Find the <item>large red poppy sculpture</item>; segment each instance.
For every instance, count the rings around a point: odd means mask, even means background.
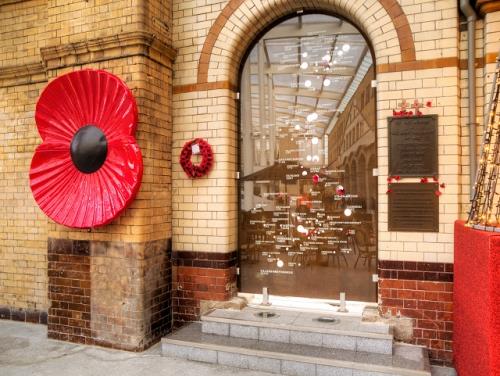
[[[30,175],[30,184],[35,200],[44,213],[57,223],[73,228],[90,228],[107,224],[117,217],[133,200],[139,188],[142,177],[143,166],[141,153],[135,139],[135,132],[137,124],[137,107],[132,93],[119,78],[105,71],[99,70],[80,70],[59,77],[50,83],[42,93],[37,103],[35,117],[38,130],[43,142],[36,150],[31,164]]]

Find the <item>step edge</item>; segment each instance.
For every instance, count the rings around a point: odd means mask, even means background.
[[[239,320],[224,318],[202,316],[201,321],[222,323],[238,325],[270,328],[287,330],[299,332],[306,332],[330,334],[334,334],[375,339],[393,340],[393,335],[380,333],[368,332],[361,332],[323,328],[318,328],[296,325],[267,323],[244,320]]]
[[[353,369],[364,371],[371,371],[392,374],[398,376],[430,376],[430,372],[423,370],[416,370],[397,367],[390,367],[381,365],[361,363],[332,359],[319,358],[293,354],[243,348],[235,348],[228,346],[186,341],[167,338],[162,338],[161,344],[170,344],[179,346],[192,347],[209,350],[226,352],[244,355],[260,357],[264,357],[288,361],[293,361],[311,364]]]
[[[394,341],[393,350],[394,352],[395,347],[410,347],[417,348],[421,350],[422,360],[424,363],[424,370],[430,372],[431,372],[431,368],[430,361],[428,353],[428,348],[423,345],[412,344],[410,343]]]

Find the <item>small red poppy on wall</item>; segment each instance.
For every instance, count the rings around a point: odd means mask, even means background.
[[[137,107],[132,93],[119,78],[105,71],[99,70],[81,70],[66,74],[55,79],[44,89],[37,103],[35,117],[38,130],[43,142],[36,150],[31,164],[30,175],[30,184],[35,200],[44,213],[57,223],[73,228],[89,228],[105,225],[118,216],[133,200],[140,186],[143,170],[142,155],[135,138],[135,132],[137,124]]]

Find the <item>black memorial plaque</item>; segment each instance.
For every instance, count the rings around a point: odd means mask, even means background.
[[[439,183],[394,183],[389,185],[390,192],[389,195],[389,200],[388,231],[394,231],[433,232],[439,232],[439,199],[435,192],[439,190]]]
[[[438,146],[437,123],[437,115],[422,115],[424,116],[401,117],[388,117],[389,141],[389,175],[394,176],[417,177],[438,175]]]

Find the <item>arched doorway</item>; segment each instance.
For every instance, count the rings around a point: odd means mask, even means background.
[[[275,25],[258,39],[249,52],[241,70],[240,147],[240,198],[239,209],[240,291],[258,293],[266,286],[273,295],[334,299],[345,291],[349,300],[376,301],[376,286],[371,275],[376,273],[377,245],[377,218],[376,205],[368,205],[368,197],[372,197],[376,188],[363,183],[371,180],[372,171],[364,167],[365,161],[376,157],[376,133],[375,98],[371,83],[374,78],[373,57],[366,39],[355,27],[344,19],[322,14],[300,14]],[[360,164],[360,149],[364,154]]]

